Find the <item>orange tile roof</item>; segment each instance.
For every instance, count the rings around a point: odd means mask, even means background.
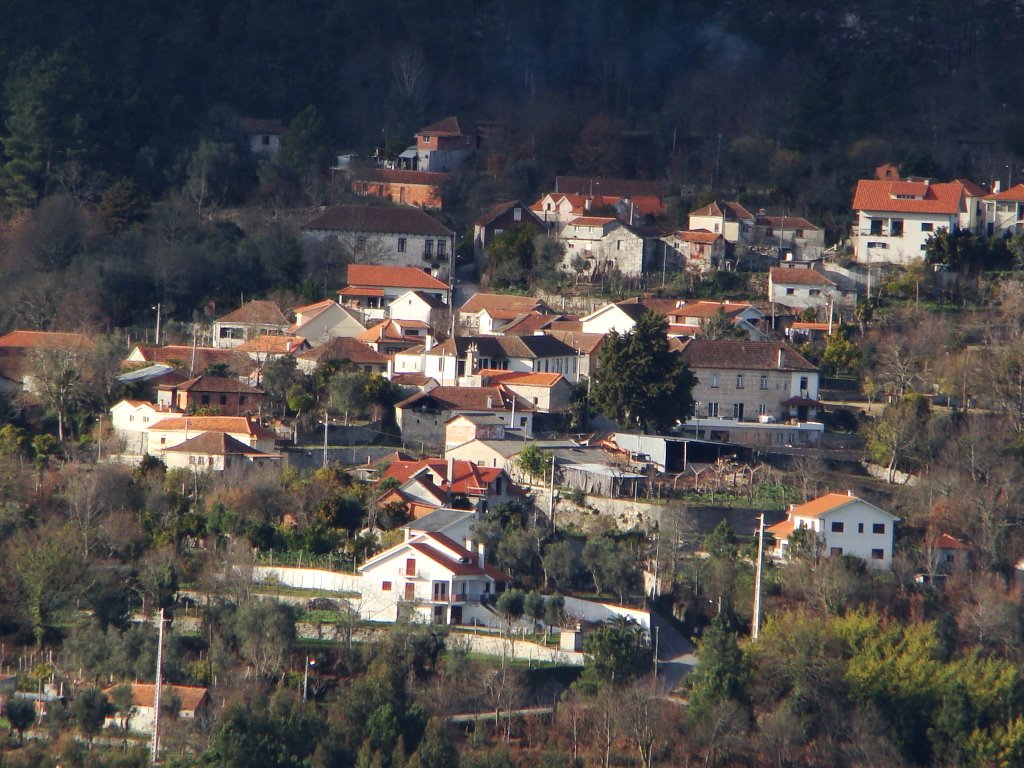
[[[969,545],[944,532],[942,533],[932,541],[932,546],[938,549],[957,550],[961,550],[965,551],[970,549]]]
[[[11,348],[56,349],[71,349],[82,347],[90,349],[96,345],[89,336],[78,333],[21,330],[16,330],[0,337],[0,347]]]
[[[791,518],[774,525],[766,528],[766,532],[772,534],[778,540],[788,539],[794,530],[795,524]]]
[[[429,329],[429,326],[421,321],[406,321],[384,320],[371,327],[356,337],[358,341],[366,343],[373,343],[381,341],[400,341],[405,342],[422,340],[422,336],[409,335],[403,331],[403,327],[423,329]]]
[[[721,217],[728,220],[749,219],[756,218],[746,208],[739,203],[732,201],[719,202],[715,201],[701,208],[690,212],[688,216],[709,217]]]
[[[251,300],[240,307],[218,319],[218,322],[245,323],[286,326],[288,321],[277,304],[273,301],[263,300]]]
[[[830,493],[805,503],[790,510],[790,516],[811,517],[816,517],[839,508],[860,499],[854,495],[835,493]]]
[[[337,304],[334,300],[326,299],[319,302],[298,307],[293,310],[296,315],[306,315],[307,320],[311,319],[330,307]]]
[[[603,227],[618,220],[613,217],[585,216],[581,216],[570,221],[569,224],[578,227]]]
[[[921,181],[887,181],[871,179],[860,179],[854,195],[852,207],[854,211],[873,211],[897,213],[915,213],[949,215],[957,215],[962,208],[965,193],[970,194],[964,183],[959,181],[944,183],[932,183]]]
[[[702,317],[709,318],[715,316],[720,309],[727,315],[739,314],[752,306],[746,303],[720,302],[698,300],[667,310],[668,317]]]
[[[156,431],[221,432],[236,434],[245,434],[258,439],[274,439],[274,433],[247,417],[205,416],[185,416],[181,415],[165,418],[148,427],[150,431]]]
[[[305,338],[295,336],[260,335],[234,348],[240,352],[284,355],[299,352],[308,344]]]
[[[205,432],[169,448],[164,448],[165,452],[190,453],[227,456],[232,455],[279,458],[278,456],[253,449],[225,432]]]
[[[985,200],[1004,201],[1013,201],[1015,202],[1024,201],[1024,183],[1020,183],[1000,192],[989,194],[985,196]]]
[[[297,356],[299,359],[319,363],[329,360],[349,361],[356,364],[386,366],[387,358],[356,338],[338,337],[332,339]]]
[[[209,698],[208,689],[200,687],[181,686],[165,684],[162,688],[162,693],[171,690],[178,696],[181,711],[194,712],[204,700]],[[155,692],[156,686],[152,684],[131,683],[132,706],[153,708],[155,704]],[[119,686],[115,685],[102,691],[109,697],[112,691]]]
[[[476,293],[458,310],[463,313],[476,313],[484,310],[495,311],[512,310],[523,313],[544,308],[543,302],[539,299],[532,297],[507,294]]]
[[[462,130],[457,117],[453,116],[449,116],[418,131],[417,135],[462,136],[463,134]]]
[[[714,233],[704,229],[696,229],[692,230],[682,230],[675,233],[675,235],[678,239],[689,242],[706,243],[713,243],[724,238],[721,234]]]
[[[807,268],[797,268],[773,267],[770,272],[770,276],[773,283],[793,285],[806,285],[832,286],[836,284],[815,270]]]
[[[547,387],[555,386],[558,382],[564,378],[562,374],[556,373],[519,372],[493,369],[484,369],[478,372],[482,378],[486,378],[490,384],[498,384]]]
[[[829,323],[809,322],[797,321],[792,324],[791,328],[794,330],[806,330],[827,332],[831,329]]]
[[[361,288],[376,287],[380,288],[387,287],[418,289],[448,290],[449,285],[420,269],[412,267],[352,264],[347,267],[346,281],[349,287],[357,287]]]

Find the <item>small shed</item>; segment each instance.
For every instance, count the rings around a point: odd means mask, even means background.
[[[641,487],[646,480],[645,475],[602,464],[589,463],[559,465],[565,485],[581,490],[585,493],[608,497],[639,496]]]

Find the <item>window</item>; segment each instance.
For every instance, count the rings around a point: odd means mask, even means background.
[[[227,403],[227,396],[222,394],[219,398],[220,405],[226,405]]]
[[[366,236],[358,236],[356,243],[356,251],[364,251],[366,244]]]
[[[513,215],[514,221],[518,222],[522,220],[522,209],[519,207],[515,207],[513,210]]]
[[[871,558],[875,560],[880,560],[884,559],[884,550],[880,548],[875,548],[871,550]]]
[[[268,146],[270,145],[271,137],[268,135],[262,135],[261,138],[261,142],[262,146]]]
[[[860,535],[864,533],[864,524],[862,523],[858,523],[857,526],[857,531]]]
[[[767,406],[764,402],[758,405],[758,411],[759,415],[763,416],[767,415]]]
[[[433,240],[424,240],[424,256],[432,256],[433,252]]]
[[[711,374],[709,386],[712,388],[719,388],[719,374]]]
[[[844,522],[840,521],[833,521],[831,524],[831,532],[836,533],[844,533]]]
[[[874,236],[880,236],[882,233],[882,220],[878,219],[870,219],[870,234]]]
[[[707,414],[709,418],[717,418],[719,414],[719,404],[716,402],[709,402],[707,405]]]
[[[202,405],[209,405],[210,401],[210,396],[205,394],[201,396],[201,401]]]
[[[815,297],[820,296],[821,292],[820,289],[809,289],[809,295],[813,297]]]
[[[744,389],[744,374],[736,374],[736,389]]]
[[[872,534],[885,534],[886,531],[885,528],[886,527],[884,523],[876,523],[872,525]]]
[[[622,247],[622,240],[617,240],[616,243],[616,249],[617,251],[621,251]]]
[[[527,425],[527,418],[525,417],[521,417],[520,420],[520,427],[524,429]]]
[[[808,388],[808,382],[809,380],[807,376],[800,376],[800,389],[803,394]]]
[[[720,231],[720,224],[716,222],[714,225],[714,233],[719,233]]]
[[[408,576],[415,576],[416,572],[416,563],[415,558],[408,558],[406,561],[406,565],[405,574]]]
[[[744,411],[744,403],[733,403],[733,418],[737,420],[742,420]]]
[[[890,231],[891,236],[896,237],[902,237],[904,232],[904,221],[899,219],[891,220]]]
[[[407,238],[398,238],[398,249],[397,247],[398,252],[402,253],[406,252],[407,244]]]
[[[921,225],[921,232],[930,232],[934,231],[934,224],[930,222],[922,222]]]
[[[888,250],[888,244],[883,242],[869,242],[867,243],[867,247],[871,249]]]
[[[437,240],[437,254],[438,258],[443,258],[446,253],[446,241],[442,240]]]
[[[239,405],[244,405],[246,402],[246,395],[240,395],[239,398]]]
[[[392,582],[390,581],[383,581],[382,584],[382,588],[381,586],[382,591],[391,591],[392,589]]]
[[[759,388],[762,390],[768,390],[768,379],[767,375],[760,375],[760,383]]]
[[[795,293],[795,289],[793,288],[786,288],[786,295],[794,295]]]
[[[534,404],[535,406],[539,404],[539,399],[538,397],[534,397],[532,398],[533,402],[533,406]]]
[[[843,547],[830,547],[830,556],[837,557],[843,555]]]
[[[921,243],[919,247],[920,250],[922,251],[926,251],[927,249],[927,243]]]

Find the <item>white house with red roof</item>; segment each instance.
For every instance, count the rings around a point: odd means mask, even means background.
[[[432,334],[431,327],[425,322],[418,320],[406,320],[386,319],[372,326],[363,333],[355,338],[379,353],[386,355],[406,350],[416,346],[432,342]]]
[[[274,301],[260,300],[252,300],[233,311],[219,318],[213,325],[213,347],[228,349],[237,347],[249,339],[263,335],[283,335],[289,326],[289,322],[278,305]]]
[[[488,335],[501,335],[507,327],[530,315],[549,313],[549,309],[542,300],[533,297],[479,292],[468,299],[459,309],[459,320],[464,332]]]
[[[688,219],[688,230],[703,230],[722,235],[730,245],[749,245],[755,237],[756,217],[741,204],[734,201],[716,201],[690,212]]]
[[[1021,234],[1024,230],[1024,184],[1020,183],[1000,192],[998,181],[996,190],[983,199],[985,232],[988,237],[999,236],[1011,236]]]
[[[815,554],[830,557],[848,555],[863,559],[870,568],[886,569],[890,567],[893,554],[895,524],[899,518],[849,492],[845,494],[830,493],[800,505],[791,505],[785,521],[766,529],[776,540],[770,552],[781,558],[788,554],[794,532],[803,529],[808,531]]]
[[[501,385],[473,387],[453,386],[437,386],[425,391],[420,391],[395,405],[396,420],[401,430],[403,441],[410,446],[417,445],[440,447],[444,444],[446,423],[454,416],[462,414],[470,415],[495,416],[502,420],[508,428],[519,429],[527,436],[533,435],[534,411],[532,406]]]
[[[580,274],[591,280],[597,275],[617,270],[624,276],[637,276],[643,273],[651,261],[658,241],[644,236],[636,229],[619,221],[615,217],[587,215],[572,219],[562,228],[558,237],[565,247],[561,268],[570,275]],[[583,266],[582,272],[577,269],[577,265]]]
[[[470,538],[461,543],[440,532],[431,531],[414,535],[407,540],[373,557],[360,567],[364,595],[372,595],[376,607],[393,603],[393,608],[379,608],[372,619],[379,621],[396,621],[402,614],[418,621],[440,624],[462,625],[480,623],[487,625],[493,623],[495,615],[486,605],[505,588],[509,578],[501,569],[488,562],[483,545],[476,545]]]
[[[677,231],[661,237],[662,246],[665,250],[663,257],[666,261],[666,268],[670,270],[686,269],[695,272],[702,273],[726,267],[726,241],[722,234],[702,229]]]
[[[437,508],[446,507],[474,510],[482,513],[499,504],[519,500],[524,493],[501,468],[481,467],[472,462],[449,459],[427,459],[419,461],[395,461],[384,472],[381,479],[392,478],[400,483],[398,487],[388,491],[379,499],[379,503],[397,502],[406,504],[411,517],[418,518]]]
[[[287,335],[304,338],[314,347],[335,338],[353,338],[367,330],[361,313],[340,305],[334,300],[324,300],[316,303],[295,308],[295,321],[287,330]]]
[[[927,240],[938,231],[979,230],[984,219],[983,200],[987,193],[975,184],[965,180],[937,183],[930,180],[895,180],[861,179],[857,185],[852,206],[856,219],[851,232],[856,261],[867,264],[887,263],[905,265],[924,257]]]
[[[366,319],[381,320],[389,318],[389,307],[396,300],[410,291],[417,291],[435,301],[447,306],[450,302],[451,286],[419,268],[408,267],[353,264],[347,267],[346,285],[338,291],[341,303],[359,311]]]
[[[161,457],[168,469],[187,469],[197,472],[212,472],[238,474],[252,467],[276,464],[282,456],[276,453],[269,453],[253,448],[224,432],[205,432],[175,445],[164,449]]]
[[[840,289],[836,283],[817,270],[804,266],[781,266],[771,268],[769,272],[768,291],[770,301],[790,307],[800,309],[812,308],[817,309],[832,307],[851,308],[855,306],[857,297],[855,291]]]

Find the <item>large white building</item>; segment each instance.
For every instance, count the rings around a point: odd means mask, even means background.
[[[957,180],[946,183],[935,183],[928,180],[893,180],[863,179],[858,182],[852,206],[856,218],[851,234],[856,260],[867,265],[883,263],[906,265],[925,256],[926,242],[937,231],[979,230],[984,218],[982,200],[987,193],[971,181]]]
[[[801,505],[790,507],[786,520],[767,529],[775,538],[774,555],[784,556],[788,553],[793,532],[805,528],[815,535],[820,553],[826,556],[850,555],[861,558],[872,568],[888,569],[892,561],[895,523],[900,519],[850,492],[846,494],[830,493]]]

